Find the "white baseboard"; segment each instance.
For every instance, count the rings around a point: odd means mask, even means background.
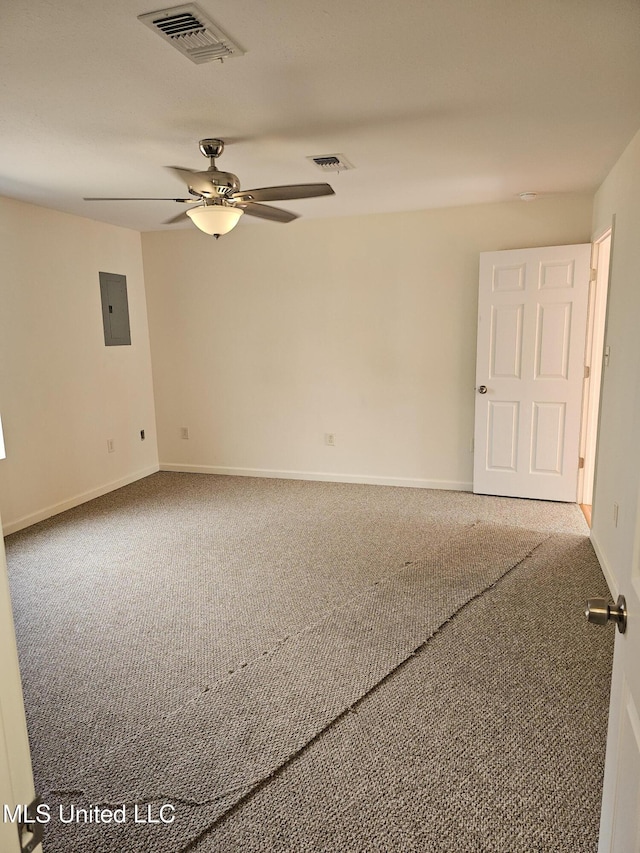
[[[116,481],[111,482],[77,495],[28,515],[15,520],[3,523],[3,535],[8,535],[24,528],[87,502],[157,472],[159,468],[158,464],[138,471]]]
[[[596,554],[609,589],[614,601],[617,599],[619,592],[615,578],[610,566],[592,530],[591,529],[590,540]]]
[[[198,465],[191,465],[179,463],[166,463],[160,462],[160,470],[187,473],[195,473],[266,478],[291,479],[317,481],[408,487],[415,488],[466,491],[472,491],[472,483],[440,480],[431,480],[368,475],[357,475],[337,473],[279,470],[239,468],[220,466]]]
[[[185,473],[196,473],[264,478],[290,479],[391,486],[459,491],[472,491],[472,483],[452,481],[334,473],[240,468],[203,465],[189,465],[174,463],[162,463],[138,471],[128,476],[74,496],[30,514],[3,524],[3,535],[6,536],[53,516],[80,505],[159,471],[171,471]]]

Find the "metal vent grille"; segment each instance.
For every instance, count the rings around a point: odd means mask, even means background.
[[[197,64],[243,55],[244,51],[194,4],[187,4],[138,16],[138,20],[155,31],[193,62]]]
[[[314,163],[318,168],[325,172],[339,172],[355,168],[347,159],[343,154],[326,155],[310,156],[307,159]]]

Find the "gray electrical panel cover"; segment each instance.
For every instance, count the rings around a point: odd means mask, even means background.
[[[107,346],[119,346],[131,344],[129,315],[127,295],[126,276],[117,274],[99,272],[105,344]]]

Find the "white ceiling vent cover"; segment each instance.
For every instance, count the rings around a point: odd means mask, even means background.
[[[187,4],[137,16],[140,21],[155,31],[193,62],[198,64],[242,55],[246,52],[235,43],[194,4]]]
[[[314,163],[318,168],[325,172],[340,172],[355,168],[346,158],[343,154],[332,154],[330,155],[319,155],[307,157],[307,159]]]

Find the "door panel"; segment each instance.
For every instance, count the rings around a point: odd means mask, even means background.
[[[480,256],[480,277],[476,383],[480,393],[476,398],[474,492],[478,493],[566,501],[576,501],[585,343],[591,248],[589,243],[577,245],[485,253]]]
[[[600,831],[598,852],[606,853],[640,853],[640,585],[640,490],[636,497],[633,552],[629,560],[623,559],[614,567],[601,560],[614,602],[620,592],[625,596],[628,615],[627,627],[624,634],[616,633],[613,673]],[[638,398],[638,416],[640,419],[640,398]],[[597,542],[593,541],[598,554]]]
[[[488,449],[486,465],[488,470],[495,471],[508,471],[515,472],[517,463],[517,427],[519,420],[519,407],[517,402],[507,401],[494,402],[489,401],[489,431],[490,443]]]
[[[640,851],[640,719],[628,683],[624,682],[623,688],[622,715],[620,737],[620,757],[617,782],[618,796],[616,804],[616,811],[623,815],[628,815],[632,820],[615,820],[611,851]]]
[[[561,475],[562,471],[562,461],[564,453],[565,417],[566,407],[564,403],[541,403],[533,402],[533,423],[531,444],[532,452],[530,469],[533,473]]]
[[[534,374],[534,379],[568,379],[570,331],[571,325],[571,303],[545,304],[538,304],[538,315],[537,319]]]
[[[515,305],[501,305],[492,307],[491,337],[491,361],[489,374],[491,378],[521,378],[523,306],[521,303]]]

